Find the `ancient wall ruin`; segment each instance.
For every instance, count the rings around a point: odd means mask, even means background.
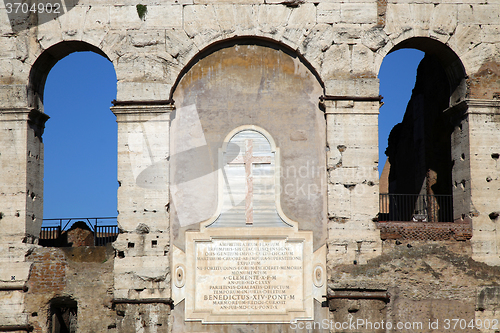
[[[302,196],[282,194],[280,200],[286,214],[298,222],[298,230],[313,231],[315,254],[324,254],[326,282],[318,269],[316,284],[326,289],[324,301],[314,300],[314,313],[339,323],[357,319],[395,322],[422,321],[421,332],[441,332],[446,319],[482,320],[498,318],[499,294],[500,237],[497,233],[500,208],[500,100],[500,6],[498,1],[366,1],[352,2],[300,1],[148,1],[141,3],[85,0],[64,2],[61,13],[12,12],[12,1],[0,2],[0,178],[2,200],[0,204],[0,331],[25,331],[48,332],[57,313],[79,332],[180,332],[186,327],[176,313],[185,303],[173,304],[174,293],[186,273],[170,262],[182,256],[174,246],[180,246],[178,216],[171,199],[170,162],[172,142],[176,140],[170,129],[193,102],[208,133],[206,160],[215,160],[219,140],[239,125],[257,125],[268,130],[281,148],[281,164],[297,167],[323,163],[322,171],[304,184],[320,186],[322,192],[306,205]],[[122,232],[113,246],[114,254],[87,246],[70,250],[40,247],[37,240],[43,216],[43,129],[47,117],[43,108],[44,82],[56,61],[75,51],[94,51],[112,61],[117,75],[117,96],[112,109],[118,123],[118,222]],[[435,58],[442,68],[449,86],[447,106],[443,111],[450,125],[451,182],[453,198],[453,222],[467,224],[473,234],[442,240],[384,237],[379,221],[378,154],[378,116],[380,103],[377,73],[386,54],[402,48],[416,48]],[[194,332],[300,331],[289,323],[256,325],[250,318],[248,323],[233,326],[196,323],[188,327]],[[196,214],[203,216],[213,211],[212,196]],[[341,327],[315,328],[313,332],[346,330]],[[492,331],[473,325],[462,331]],[[283,187],[297,179],[284,177]],[[371,329],[389,333],[389,327]],[[236,116],[227,116],[228,110],[236,110]],[[414,333],[415,327],[400,329]],[[207,193],[214,193],[209,182]]]

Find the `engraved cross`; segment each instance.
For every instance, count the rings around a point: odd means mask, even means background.
[[[243,156],[239,155],[228,164],[245,164],[246,185],[245,208],[245,216],[247,225],[253,225],[253,185],[252,164],[271,164],[271,156],[253,156],[253,139],[245,139],[246,152]]]

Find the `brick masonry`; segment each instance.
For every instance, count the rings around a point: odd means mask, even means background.
[[[66,283],[66,273],[67,263],[65,255],[60,249],[54,248],[41,248],[31,254],[27,258],[28,261],[32,261],[34,265],[32,267],[28,284],[31,293],[52,293],[57,294],[64,290]]]

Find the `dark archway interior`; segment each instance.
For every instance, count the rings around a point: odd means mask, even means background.
[[[49,320],[49,331],[53,333],[75,333],[77,330],[77,322],[78,306],[76,301],[69,297],[58,297],[50,300],[50,308],[48,322]]]
[[[416,82],[402,121],[393,128],[389,136],[386,153],[390,167],[388,175],[388,193],[381,193],[382,220],[403,221],[453,222],[452,191],[452,176],[453,166],[451,137],[454,129],[453,122],[444,111],[465,98],[465,74],[459,58],[449,49],[437,41],[421,38],[413,38],[397,46],[394,50],[409,47],[420,49],[426,53],[418,67]]]

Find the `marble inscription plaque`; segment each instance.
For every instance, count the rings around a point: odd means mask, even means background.
[[[217,239],[210,242],[197,242],[196,247],[196,283],[195,310],[214,310],[222,314],[258,314],[264,311],[274,313],[284,313],[288,309],[301,309],[304,300],[303,293],[303,242],[290,242],[283,239]]]
[[[208,228],[200,232],[187,232],[186,253],[186,320],[199,320],[205,323],[258,323],[289,322],[296,319],[303,320],[312,319],[313,313],[312,273],[313,269],[312,250],[312,232],[299,231],[294,228]]]

